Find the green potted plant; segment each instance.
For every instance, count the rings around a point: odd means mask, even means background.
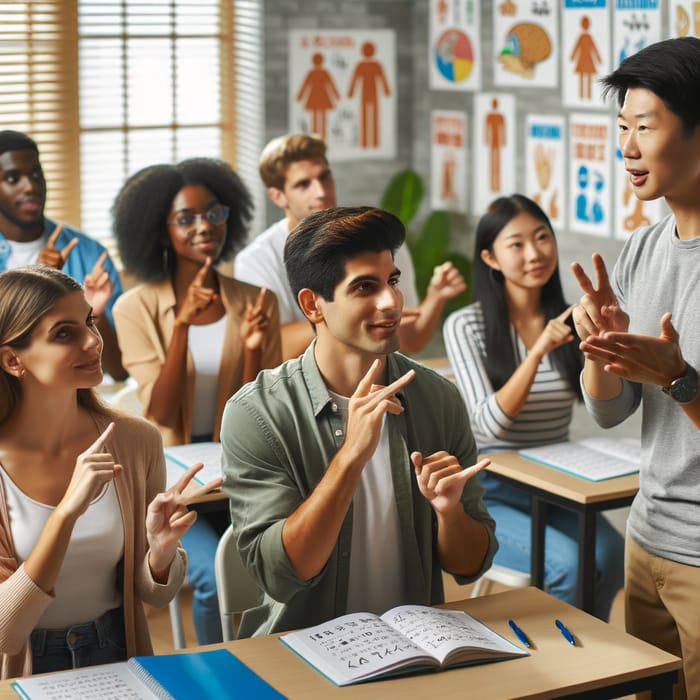
[[[446,261],[451,261],[463,276],[467,284],[467,290],[447,303],[443,312],[444,316],[470,302],[471,269],[471,261],[465,256],[450,250],[452,226],[449,213],[441,210],[431,211],[418,233],[409,228],[420,207],[425,191],[424,183],[421,178],[415,171],[408,169],[394,175],[383,194],[380,206],[396,215],[406,227],[407,243],[415,269],[417,291],[420,298],[424,298],[435,267]]]

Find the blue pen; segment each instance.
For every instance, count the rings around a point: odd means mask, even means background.
[[[570,644],[575,646],[576,644],[575,640],[571,632],[567,628],[558,618],[555,622],[556,627],[558,628],[564,637]]]
[[[529,641],[527,637],[521,629],[517,625],[514,620],[511,619],[507,621],[509,625],[521,643],[527,647],[531,646]]]

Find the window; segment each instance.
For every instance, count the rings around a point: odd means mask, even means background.
[[[175,161],[192,156],[218,156],[234,162],[233,43],[233,0],[57,0],[53,2],[0,2],[0,127],[26,131],[38,141],[48,183],[47,214],[79,226],[95,238],[109,237],[109,209],[116,193],[128,175],[149,164]]]

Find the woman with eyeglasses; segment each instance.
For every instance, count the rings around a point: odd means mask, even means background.
[[[518,193],[494,200],[479,221],[476,234],[472,287],[474,303],[449,315],[442,329],[446,350],[469,412],[472,429],[480,452],[505,451],[568,440],[574,402],[582,397],[578,379],[584,362],[574,338],[570,307],[565,300],[559,275],[557,245],[551,224],[545,212],[532,200]],[[496,521],[499,548],[493,562],[524,572],[530,572],[530,500],[527,495],[484,471],[479,476],[485,489],[485,504]],[[578,562],[578,528],[576,516],[569,511],[549,505],[545,538],[545,586],[550,594],[575,605]],[[597,582],[596,615],[607,620],[613,599],[623,583],[623,538],[602,514],[597,517],[596,546]]]
[[[126,660],[129,656],[153,654],[143,603],[163,607],[175,594],[185,575],[184,553],[177,547],[180,539],[197,516],[188,512],[183,491],[198,470],[193,467],[167,492],[162,440],[156,429],[142,418],[117,411],[102,403],[93,390],[102,381],[101,358],[103,343],[82,287],[66,274],[41,264],[0,273],[0,662],[2,678],[56,671]],[[221,484],[218,479],[188,495],[193,498]]]
[[[124,366],[137,383],[144,414],[159,427],[166,446],[219,438],[220,422],[226,400],[245,383],[254,379],[260,369],[277,366],[281,360],[277,302],[274,294],[231,278],[217,269],[219,263],[229,259],[244,243],[252,210],[252,198],[237,174],[224,161],[208,158],[192,158],[175,165],[162,164],[148,167],[129,177],[117,195],[112,209],[113,229],[126,273],[142,282],[121,296],[113,311]],[[206,514],[182,540],[189,557],[188,579],[194,590],[193,612],[199,644],[222,641],[214,575],[213,558],[219,535],[227,522],[214,523],[217,514]]]

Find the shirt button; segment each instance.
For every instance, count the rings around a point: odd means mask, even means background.
[[[341,557],[343,558],[347,558],[349,556],[349,552],[347,551],[342,551],[341,553]]]
[[[342,429],[339,429],[335,430],[335,436],[338,437],[342,436],[343,435],[343,431]]]
[[[338,407],[336,403],[332,403],[331,406],[331,408],[332,412],[337,413],[338,411]]]

